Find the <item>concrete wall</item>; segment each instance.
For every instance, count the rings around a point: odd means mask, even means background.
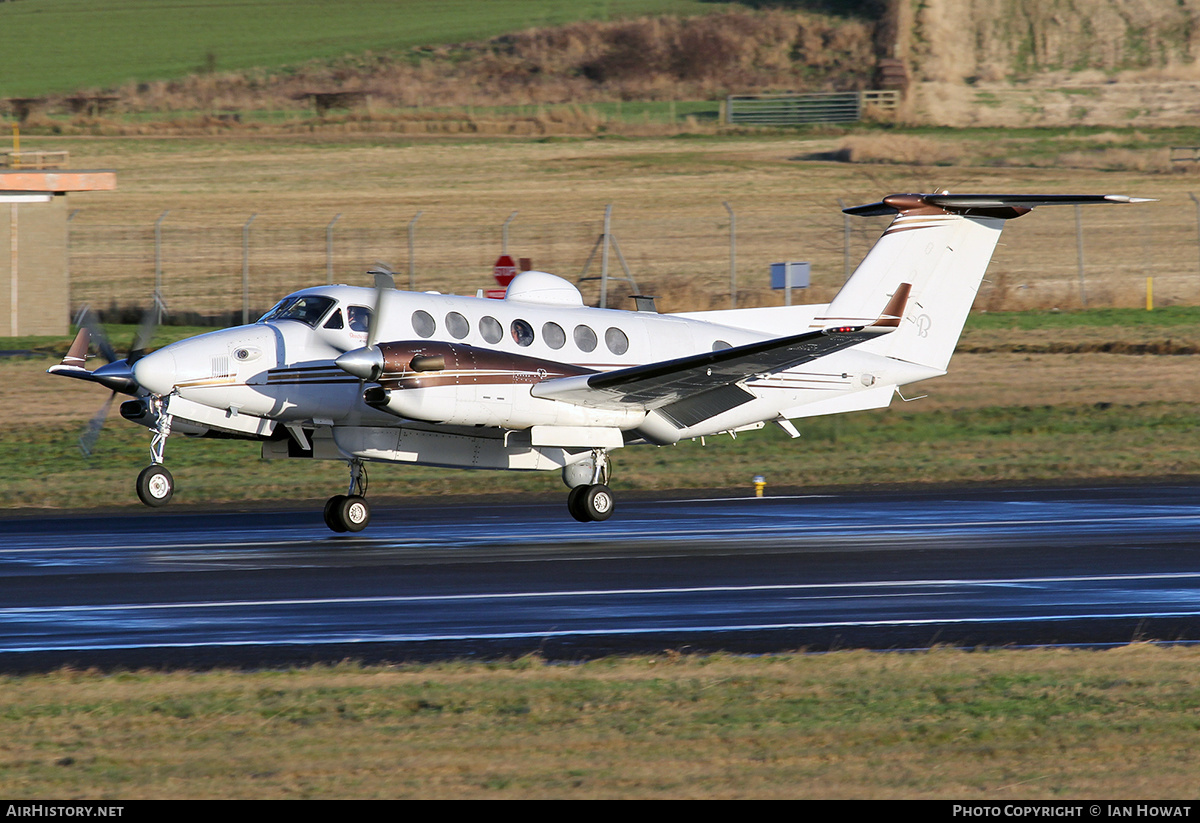
[[[67,240],[67,196],[56,193],[48,202],[14,203],[0,202],[0,336],[67,334],[70,318]]]

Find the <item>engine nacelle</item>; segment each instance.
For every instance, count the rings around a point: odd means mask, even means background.
[[[364,391],[364,403],[403,418],[443,424],[523,429],[538,425],[563,426],[597,426],[625,429],[634,428],[646,415],[643,410],[615,411],[586,408],[565,402],[532,397],[530,388],[545,380],[594,373],[588,369],[544,359],[444,342],[409,341],[379,344],[383,367],[377,376],[378,385]]]

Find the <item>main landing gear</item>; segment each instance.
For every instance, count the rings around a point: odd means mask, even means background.
[[[138,477],[136,486],[139,499],[146,505],[152,507],[160,507],[166,505],[172,499],[174,488],[173,477],[163,464],[165,444],[170,434],[172,423],[172,416],[165,412],[163,400],[160,396],[154,396],[149,399],[150,409],[157,417],[151,445],[151,465],[142,470]]]
[[[607,484],[609,477],[609,464],[607,452],[602,449],[594,449],[590,463],[591,473],[590,481],[572,487],[567,499],[567,508],[573,518],[580,522],[594,522],[606,520],[612,515],[615,505],[615,497]],[[564,471],[564,478],[569,481],[570,475]],[[583,463],[580,468],[588,465]]]
[[[324,509],[324,519],[327,526],[336,533],[357,532],[365,528],[370,520],[370,508],[365,496],[367,485],[367,474],[362,461],[356,459],[349,462],[351,477],[348,493],[344,495],[335,495],[326,502]]]

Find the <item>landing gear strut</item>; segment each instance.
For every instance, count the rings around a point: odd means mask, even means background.
[[[349,462],[351,478],[348,493],[344,495],[335,495],[326,502],[324,509],[324,519],[327,526],[336,533],[357,532],[365,528],[370,520],[370,508],[365,497],[367,486],[367,475],[363,461],[356,459]]]
[[[615,505],[615,498],[607,483],[609,476],[609,464],[607,451],[603,449],[592,449],[592,470],[591,482],[573,487],[568,496],[567,503],[568,511],[578,522],[593,522],[606,520],[612,515]]]
[[[174,489],[173,477],[163,464],[165,445],[170,434],[172,423],[172,416],[166,412],[163,397],[153,395],[149,400],[149,408],[156,416],[156,423],[151,445],[151,465],[142,470],[138,477],[136,486],[138,497],[146,506],[159,507],[166,505],[172,498]]]

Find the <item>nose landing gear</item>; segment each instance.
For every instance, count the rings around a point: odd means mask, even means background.
[[[365,528],[370,520],[370,507],[365,497],[367,486],[367,474],[362,461],[357,459],[349,462],[351,477],[348,493],[344,495],[335,495],[326,502],[324,509],[324,520],[327,526],[336,533],[357,532]]]
[[[156,415],[156,423],[151,444],[151,465],[142,470],[138,477],[136,487],[139,499],[146,505],[152,507],[160,507],[166,505],[172,499],[174,488],[173,477],[163,464],[165,445],[171,431],[172,417],[165,409],[163,398],[159,396],[152,396],[149,400],[149,407],[152,413]]]

